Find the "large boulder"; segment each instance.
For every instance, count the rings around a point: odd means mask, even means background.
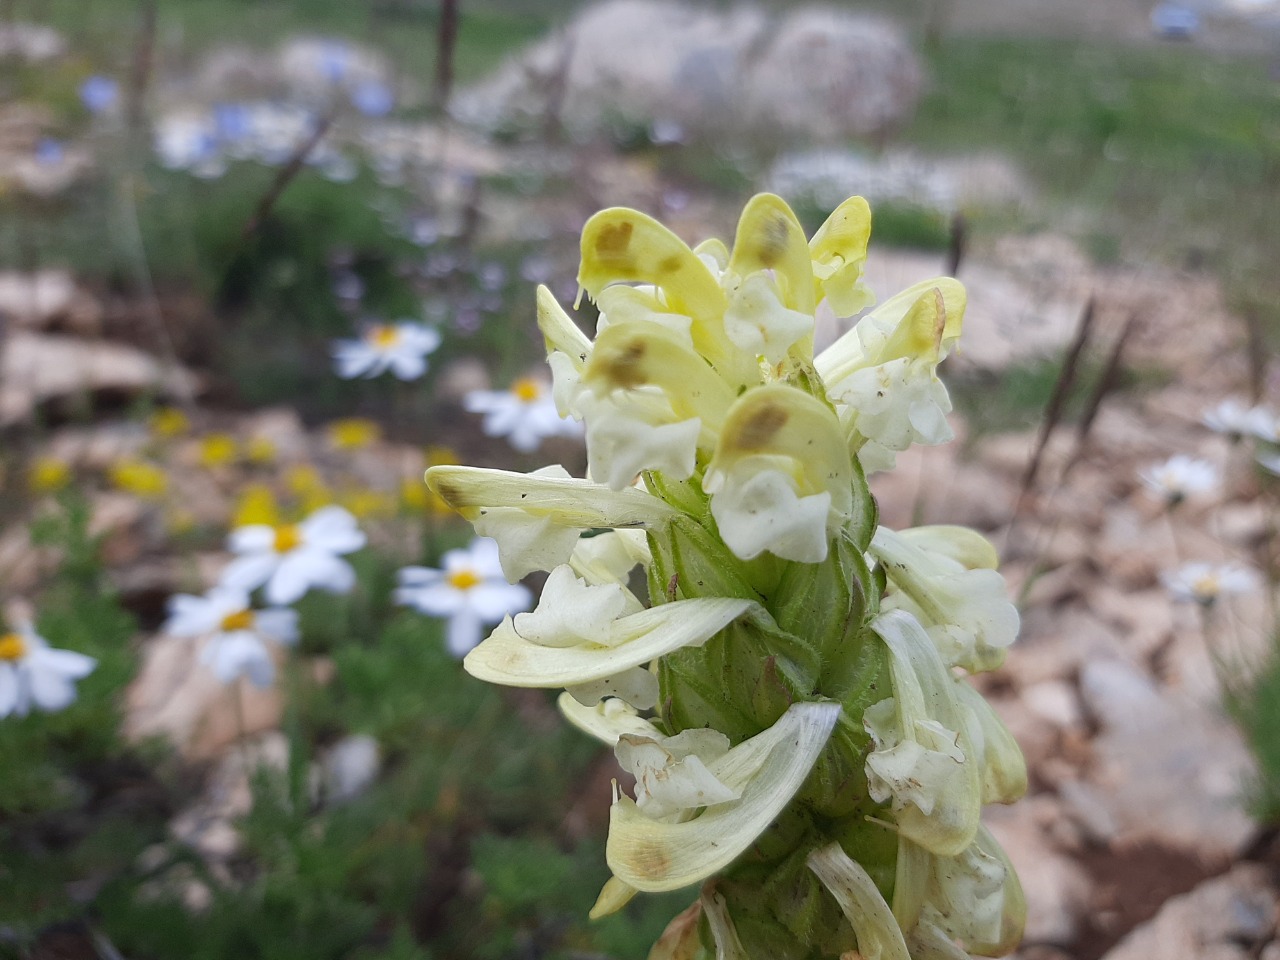
[[[915,105],[921,87],[921,68],[900,30],[884,20],[827,8],[807,8],[775,13],[749,8],[718,10],[696,8],[670,0],[611,0],[588,7],[566,26],[504,65],[489,79],[457,95],[452,111],[461,119],[494,131],[518,132],[558,125],[577,137],[615,128],[647,127],[659,139],[686,137],[765,136],[776,142],[823,141],[880,134],[902,122]]]

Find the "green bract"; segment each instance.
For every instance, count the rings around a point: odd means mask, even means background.
[[[996,715],[960,674],[998,667],[1019,626],[988,541],[963,527],[932,527],[896,532],[880,527],[865,474],[888,467],[907,445],[949,440],[949,398],[935,371],[961,333],[964,287],[948,277],[916,285],[866,313],[835,344],[814,356],[814,316],[820,310],[847,318],[874,302],[861,280],[871,216],[861,197],[844,202],[810,242],[782,199],[760,194],[744,209],[732,250],[713,240],[692,249],[655,220],[630,209],[606,209],[584,226],[579,283],[601,309],[595,340],[586,337],[543,287],[537,309],[562,413],[585,422],[590,479],[572,478],[558,465],[527,475],[459,467],[433,467],[426,479],[434,491],[498,543],[508,578],[543,569],[551,573],[537,610],[503,622],[464,662],[474,676],[512,686],[565,688],[559,704],[572,723],[611,746],[637,783],[634,800],[615,791],[606,856],[613,873],[591,915],[616,911],[638,892],[691,888],[694,905],[674,922],[651,957],[799,960],[848,954],[891,960],[1003,954],[1018,940],[1026,908],[1008,859],[978,821],[983,802],[1013,802],[1027,787],[1022,755]],[[637,594],[636,566],[648,588]]]

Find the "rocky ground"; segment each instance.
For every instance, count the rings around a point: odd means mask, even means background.
[[[1038,441],[1038,426],[998,434],[978,431],[980,395],[955,413],[956,443],[903,454],[898,471],[874,484],[887,525],[940,522],[972,524],[999,545],[1012,592],[1022,597],[1023,633],[1005,665],[983,685],[1028,757],[1032,788],[1024,802],[993,811],[988,821],[1023,877],[1029,908],[1024,960],[1280,959],[1278,849],[1245,812],[1252,759],[1224,711],[1214,656],[1256,657],[1273,620],[1262,594],[1235,599],[1206,620],[1169,600],[1158,575],[1182,561],[1232,559],[1265,567],[1276,509],[1247,454],[1199,424],[1203,410],[1257,381],[1243,323],[1228,310],[1212,277],[1162,268],[1097,268],[1062,236],[1008,238],[965,259],[959,271],[972,296],[962,348],[949,374],[995,385],[1007,371],[1063,349],[1091,297],[1095,300],[1094,357],[1104,359],[1131,322],[1122,357],[1128,385],[1106,397],[1087,434],[1065,423],[1048,438],[1034,484],[1023,484]],[[59,459],[90,484],[96,531],[104,534],[116,584],[149,628],[158,628],[164,597],[208,579],[227,558],[208,539],[190,561],[175,562],[173,527],[225,529],[246,479],[279,483],[293,467],[312,465],[330,482],[394,497],[425,465],[421,449],[377,440],[358,450],[339,450],[323,427],[309,427],[291,410],[192,410],[193,434],[158,444],[140,424],[105,420],[47,429],[30,453]],[[202,373],[118,336],[129,308],[63,271],[0,274],[0,427],[67,412],[87,390],[116,408],[141,396],[161,396],[180,406],[201,395]],[[404,148],[441,164],[440,223],[465,218],[469,195],[453,187],[472,178],[538,170],[574,180],[572,197],[480,197],[484,242],[548,239],[562,287],[572,288],[572,238],[587,213],[606,204],[631,204],[663,216],[687,239],[730,234],[736,206],[668,178],[646,156],[497,146],[474,134],[415,123],[397,133]],[[211,772],[203,798],[174,818],[173,829],[215,863],[236,847],[231,821],[248,803],[241,762],[229,751],[237,730],[231,699],[209,674],[191,669],[194,649],[152,633],[139,639],[145,663],[128,696],[129,727],[137,737],[162,732]],[[963,158],[948,166],[888,153],[855,176],[886,185],[923,181],[940,208],[959,196],[1034,203],[1016,170],[1001,157]],[[1224,496],[1166,512],[1141,488],[1138,469],[1178,452],[1217,462],[1227,478]],[[11,515],[0,540],[0,581],[14,594],[35,582],[52,559],[29,542],[27,515]],[[100,479],[114,463],[145,452],[165,466],[171,497],[151,502],[114,491]],[[882,296],[942,270],[940,255],[876,250],[868,263],[869,282]],[[280,699],[275,691],[257,691],[243,698],[244,724],[264,760],[280,762]],[[270,464],[241,460],[209,469],[198,435],[228,434],[242,450],[266,440],[274,451]],[[488,385],[478,364],[461,360],[439,379],[445,410],[463,389]],[[474,425],[459,417],[442,420],[440,442],[474,452]],[[1145,6],[1080,4],[1102,10],[1126,31],[1145,30]],[[341,779],[368,744],[344,747],[317,776]],[[956,16],[1001,18],[995,0],[956,0]],[[1035,4],[1046,22],[1081,13],[1069,4]],[[574,462],[582,453],[566,446],[547,455]],[[826,174],[848,157],[808,162]],[[370,506],[374,528],[389,507]],[[784,181],[789,170],[782,157],[773,174]],[[1274,400],[1280,386],[1261,383]],[[394,522],[381,535],[394,542]]]

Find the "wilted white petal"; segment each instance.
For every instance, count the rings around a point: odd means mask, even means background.
[[[640,890],[653,892],[677,889],[698,882],[726,867],[751,845],[787,805],[804,782],[827,741],[842,709],[836,702],[794,704],[772,727],[744,742],[707,768],[725,786],[743,791],[738,800],[712,806],[695,819],[673,823],[655,821],[641,812],[631,798],[619,797],[612,807],[606,855],[610,867],[620,880]]]
[[[650,721],[640,717],[634,707],[618,699],[607,699],[593,706],[584,705],[568,693],[564,693],[557,699],[557,705],[566,718],[577,728],[610,746],[615,746],[624,733],[656,740],[663,735]]]
[[[838,844],[834,843],[809,854],[807,863],[836,901],[852,926],[857,937],[860,956],[868,960],[911,960],[901,931],[891,910],[866,870],[849,856]]]
[[[548,577],[536,609],[532,612],[518,614],[513,622],[516,630],[524,639],[546,646],[571,646],[586,642],[608,644],[613,623],[624,613],[626,601],[623,589],[617,584],[591,585],[576,577],[568,564],[556,567]]]
[[[877,745],[865,762],[869,793],[878,801],[891,800],[894,819],[900,832],[932,852],[954,856],[971,843],[977,827],[982,801],[981,768],[956,696],[957,682],[948,671],[928,635],[914,618],[901,610],[882,614],[871,623],[871,629],[887,643],[894,696],[871,707],[864,713],[864,725]]]
[[[703,644],[733,620],[755,606],[750,600],[726,598],[700,598],[665,604],[614,621],[608,646],[592,643],[550,648],[533,642],[520,635],[509,617],[482,643],[465,658],[464,667],[479,679],[510,686],[550,688],[565,687],[602,680],[681,648]]]

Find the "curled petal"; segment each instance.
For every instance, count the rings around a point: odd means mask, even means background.
[[[467,655],[463,666],[478,679],[510,686],[541,688],[567,687],[602,680],[686,646],[702,644],[755,605],[747,600],[724,598],[706,598],[679,601],[648,609],[615,621],[608,646],[591,643],[550,648],[521,637],[511,619],[507,617],[486,640]]]
[[[563,693],[557,700],[558,707],[569,722],[579,729],[612,747],[617,744],[621,736],[625,734],[656,739],[662,736],[661,731],[649,721],[641,718],[632,706],[618,699],[606,699],[595,705],[584,705],[568,693]]]
[[[888,904],[865,869],[855,861],[836,843],[810,853],[807,864],[831,894],[852,926],[857,937],[859,953],[866,960],[911,960],[902,932]]]
[[[878,616],[870,628],[884,640],[889,652],[894,697],[868,708],[863,719],[877,746],[866,762],[869,790],[875,800],[893,800],[893,815],[900,833],[939,855],[955,855],[970,845],[977,830],[982,799],[981,770],[956,693],[956,683],[921,625],[906,612],[892,611]]]
[[[981,758],[983,803],[1012,803],[1024,796],[1028,787],[1028,775],[1025,759],[1015,739],[985,698],[965,682],[957,682],[956,689],[976,753]]]
[[[616,877],[642,891],[654,892],[677,889],[701,881],[726,867],[745,851],[781,812],[804,783],[840,715],[840,704],[824,702],[794,704],[773,726],[741,744],[707,768],[725,786],[742,790],[740,799],[714,806],[694,819],[675,823],[654,821],[641,812],[630,798],[620,796],[612,806],[606,857]]]
[[[614,913],[626,906],[635,896],[639,891],[614,877],[610,877],[603,887],[595,903],[589,912],[589,919],[597,920]]]
[[[854,316],[873,302],[874,298],[861,281],[871,227],[871,213],[865,198],[854,196],[841,203],[814,235],[809,244],[813,272],[817,285],[838,318]]]
[[[724,897],[717,892],[704,890],[699,898],[704,915],[707,919],[716,948],[716,960],[749,960],[749,956],[739,938],[731,917]]]
[[[537,322],[545,340],[548,354],[559,352],[567,356],[575,368],[580,372],[591,352],[591,341],[565,312],[545,284],[537,287]]]

